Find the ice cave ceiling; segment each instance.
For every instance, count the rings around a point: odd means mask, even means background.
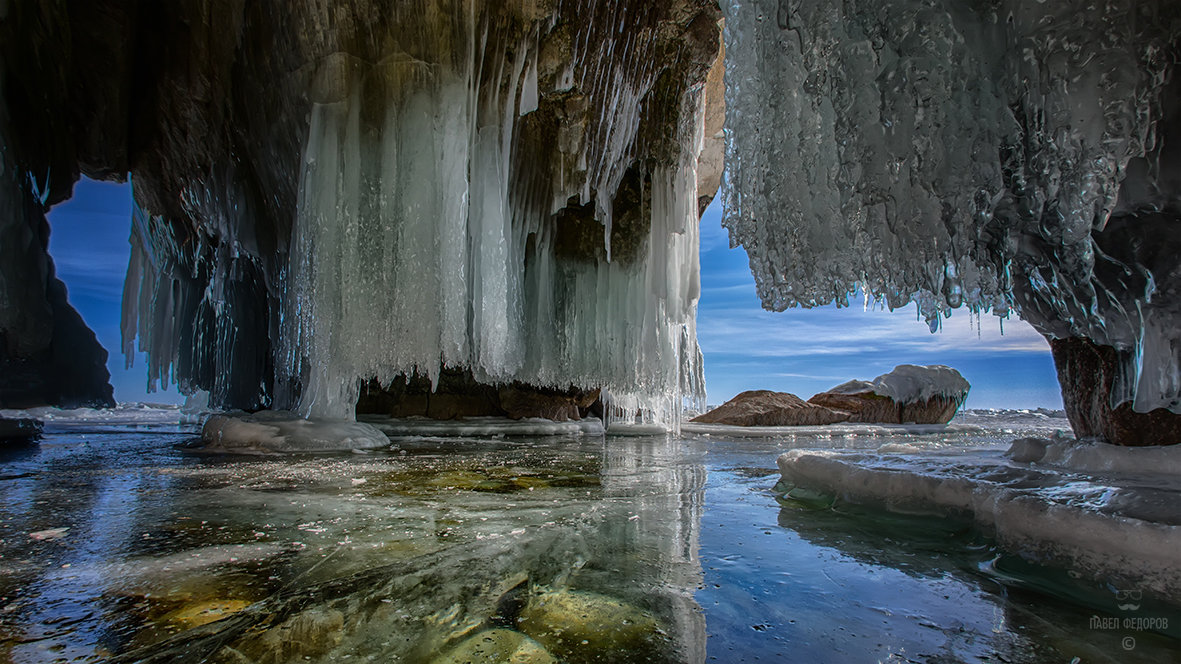
[[[701,360],[695,337],[698,213],[720,185],[722,100],[719,37],[725,27],[726,225],[749,254],[762,299],[772,309],[842,300],[860,286],[898,305],[916,298],[932,317],[959,306],[1016,312],[1052,339],[1077,430],[1084,402],[1181,413],[1181,340],[1177,221],[1181,208],[1181,80],[1181,5],[1170,0],[940,1],[710,0],[320,1],[5,0],[0,12],[0,404],[108,402],[103,351],[61,295],[46,250],[46,207],[68,198],[77,176],[132,180],[136,202],[124,321],[125,339],[149,351],[152,378],[208,391],[223,405],[297,407],[307,414],[347,416],[364,380],[416,375],[437,383],[442,371],[462,371],[474,383],[607,390],[619,411],[674,419],[684,398],[702,395]],[[1105,382],[1070,378],[1083,365],[1099,366]]]

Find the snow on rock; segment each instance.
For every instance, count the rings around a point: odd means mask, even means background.
[[[933,365],[923,366],[904,364],[896,367],[891,372],[881,375],[870,381],[852,380],[832,388],[829,392],[841,394],[855,394],[868,391],[881,396],[890,398],[901,404],[925,401],[935,397],[943,397],[963,402],[971,386],[956,369],[943,365]]]
[[[339,420],[308,420],[286,411],[263,411],[253,414],[231,415],[215,415],[206,420],[201,436],[204,451],[245,454],[311,453],[380,449],[390,447],[390,441],[381,431],[369,424]]]
[[[957,370],[943,365],[920,366],[912,365],[899,365],[889,373],[879,376],[872,381],[852,380],[812,397],[809,402],[820,406],[852,413],[851,421],[860,422],[910,423],[948,423],[966,399],[970,385]]]
[[[0,410],[0,417],[24,418],[33,418],[55,426],[130,425],[176,425],[180,420],[180,411],[175,405],[132,402],[120,402],[113,408],[81,408],[65,409],[47,406],[21,410]]]
[[[1140,588],[1167,598],[1181,596],[1181,568],[1176,565],[1176,552],[1181,545],[1181,475],[1177,474],[1176,454],[1135,459],[1123,453],[1144,451],[1081,448],[1070,453],[1071,442],[1059,439],[1039,442],[1017,441],[1007,458],[1000,450],[902,454],[845,452],[830,450],[791,450],[778,458],[784,488],[818,491],[847,501],[881,506],[892,511],[966,516],[993,533],[1001,547],[1035,561],[1061,566],[1095,580]],[[1163,461],[1152,473],[1141,472]]]

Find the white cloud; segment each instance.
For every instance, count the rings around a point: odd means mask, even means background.
[[[829,307],[806,310],[795,309],[780,313],[751,308],[703,309],[698,318],[698,337],[707,358],[712,354],[736,355],[762,358],[860,354],[872,352],[897,354],[916,351],[974,353],[1046,352],[1048,343],[1027,324],[1016,319],[1005,320],[1003,336],[996,318],[988,314],[977,318],[964,310],[943,321],[942,331],[932,334],[922,320],[916,320],[913,307],[893,312]]]

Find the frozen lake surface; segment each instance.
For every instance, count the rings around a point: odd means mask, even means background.
[[[470,659],[474,642],[529,662],[720,661],[878,662],[1157,662],[1181,660],[1181,611],[1135,588],[1110,588],[1008,555],[969,523],[781,494],[776,459],[789,449],[847,449],[883,456],[909,450],[998,455],[1015,437],[1049,437],[1068,426],[1063,418],[1044,413],[967,413],[945,428],[816,427],[741,437],[722,430],[688,430],[679,437],[568,432],[542,436],[473,427],[459,436],[386,427],[395,447],[365,454],[247,458],[192,453],[180,447],[196,438],[196,426],[179,424],[176,411],[126,409],[110,415],[41,413],[47,430],[41,444],[5,450],[0,476],[0,661],[302,662],[307,661],[452,662]]]

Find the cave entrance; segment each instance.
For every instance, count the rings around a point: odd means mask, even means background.
[[[720,405],[741,391],[763,389],[792,393],[804,399],[852,379],[870,380],[902,364],[943,364],[958,369],[972,386],[965,408],[1062,408],[1062,399],[1048,342],[1026,323],[1012,316],[1001,324],[990,314],[977,316],[963,309],[943,321],[942,330],[932,335],[913,304],[892,312],[875,305],[838,308],[834,305],[772,313],[761,307],[745,249],[730,249],[728,231],[721,226],[722,208],[720,194],[701,215],[701,294],[697,322],[698,338],[705,360],[707,399],[711,406]]]
[[[66,284],[69,302],[79,313],[109,354],[107,364],[117,402],[183,403],[184,397],[174,390],[147,392],[146,355],[137,351],[133,367],[128,369],[122,352],[121,329],[122,293],[130,252],[129,237],[132,213],[132,186],[128,183],[99,182],[82,176],[76,184],[71,198],[53,207],[46,216],[50,225],[49,253],[54,262],[57,276]]]

